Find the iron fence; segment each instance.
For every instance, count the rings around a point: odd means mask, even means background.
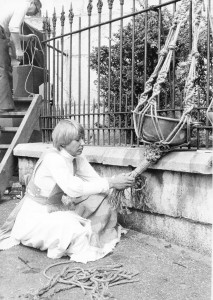
[[[104,1],[98,0],[96,10],[92,0],[88,0],[87,15],[75,16],[72,4],[67,12],[63,7],[59,15],[55,10],[50,17],[47,13],[43,20],[45,65],[44,104],[40,119],[44,142],[50,142],[52,130],[60,119],[67,118],[73,118],[81,122],[85,129],[87,143],[92,145],[119,146],[140,146],[140,141],[136,138],[133,122],[132,112],[137,104],[139,95],[143,92],[146,82],[156,65],[171,22],[180,0],[169,1],[164,3],[160,0],[157,5],[150,6],[148,0],[142,2],[134,0],[128,1],[128,6],[131,2],[131,9],[126,10],[124,0],[120,0],[116,8],[114,0]],[[197,103],[192,115],[195,126],[191,133],[191,149],[212,147],[212,126],[205,114],[212,100],[212,35],[210,31],[210,15],[206,13],[206,18],[203,22],[204,26],[203,35],[200,47],[202,51],[200,62],[201,69],[198,80]],[[158,115],[179,119],[183,110],[183,101],[184,75],[177,71],[177,67],[184,64],[184,60],[191,51],[193,38],[192,29],[193,13],[192,14],[192,0],[187,15],[188,21],[177,47],[178,51],[174,51],[167,84],[163,88],[158,100]],[[208,0],[205,9],[207,13],[210,9],[210,0]]]

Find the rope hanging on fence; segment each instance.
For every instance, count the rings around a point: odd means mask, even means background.
[[[34,95],[34,93],[27,90],[27,83],[29,79],[30,75],[33,70],[34,65],[33,64],[36,52],[37,51],[41,51],[44,55],[44,51],[42,50],[42,46],[39,38],[35,33],[34,35],[34,46],[32,45],[32,41],[29,39],[27,42],[25,49],[24,48],[24,40],[23,43],[23,47],[24,51],[23,56],[24,58],[24,54],[26,54],[28,58],[28,64],[30,67],[30,69],[27,76],[25,80],[25,86],[24,84],[25,91],[30,95],[27,97],[30,97]],[[27,54],[27,49],[31,50],[30,51],[31,57],[31,61],[28,52]],[[27,66],[26,65],[23,60],[23,66]],[[37,45],[39,45],[39,46],[41,50],[38,49]],[[23,29],[22,30],[23,32]]]
[[[190,67],[184,90],[184,108],[182,116],[177,124],[167,137],[164,136],[159,124],[157,113],[157,99],[160,94],[163,83],[165,83],[169,69],[173,52],[175,49],[177,40],[181,27],[185,25],[186,19],[185,13],[189,7],[190,1],[188,0],[183,0],[180,5],[180,9],[176,12],[173,23],[171,27],[164,47],[161,51],[159,61],[153,73],[145,85],[145,90],[141,96],[138,104],[133,113],[135,131],[138,138],[141,138],[143,125],[145,114],[150,112],[152,120],[154,126],[159,140],[156,144],[166,145],[170,145],[180,131],[187,123],[189,124],[191,120],[190,114],[195,105],[196,93],[194,82],[196,78],[195,70],[196,71],[197,60],[199,55],[197,48],[198,40],[200,30],[200,23],[203,4],[203,0],[197,0],[194,4],[194,13],[195,17],[193,21],[193,40],[192,49],[188,59]],[[151,91],[153,93],[149,99],[147,98]]]
[[[143,160],[136,169],[131,172],[130,176],[140,180],[140,175],[149,167],[154,164],[166,153],[172,150],[171,145],[183,128],[187,126],[187,142],[189,141],[190,131],[191,116],[190,114],[195,106],[196,98],[197,96],[195,87],[196,71],[197,62],[199,55],[197,47],[200,30],[203,5],[203,0],[197,0],[193,3],[194,7],[193,34],[193,38],[192,49],[187,62],[190,66],[189,71],[184,90],[184,106],[183,113],[177,124],[166,137],[162,131],[157,114],[157,99],[160,94],[163,83],[165,83],[170,66],[173,53],[175,49],[179,33],[181,29],[185,24],[187,20],[186,13],[190,4],[190,0],[182,0],[179,8],[175,14],[172,25],[170,29],[164,46],[160,53],[159,59],[154,71],[146,82],[144,91],[141,95],[138,104],[133,112],[134,127],[137,137],[142,141],[146,143],[146,147]],[[158,138],[158,142],[151,142],[143,139],[143,127],[145,118],[149,112],[151,119],[156,134]],[[109,203],[116,208],[120,208],[120,212],[123,213],[122,206],[125,206],[125,192],[116,190],[114,188],[109,197]],[[149,96],[152,91],[151,98]]]

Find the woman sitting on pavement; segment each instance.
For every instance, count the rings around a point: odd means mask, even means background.
[[[69,256],[71,260],[85,263],[91,261],[101,258],[113,250],[116,244],[120,240],[121,228],[117,223],[117,213],[115,209],[110,206],[107,200],[108,195],[111,188],[124,189],[133,185],[135,181],[127,174],[123,174],[108,178],[100,177],[82,154],[84,143],[84,130],[82,126],[75,121],[68,119],[59,121],[52,133],[53,144],[53,148],[44,153],[37,163],[26,189],[26,194],[19,204],[10,215],[1,229],[0,234],[0,249],[4,250],[21,243],[26,246],[37,248],[41,250],[47,250],[47,257],[55,259],[64,256]]]

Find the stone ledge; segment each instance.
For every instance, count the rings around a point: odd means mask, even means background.
[[[209,150],[199,150],[197,151],[178,151],[172,152],[168,154],[160,160],[157,164],[154,165],[149,169],[164,170],[179,172],[182,172],[204,174],[212,174],[212,165],[213,151]],[[134,168],[138,166],[139,162],[143,159],[144,152],[144,148],[116,147],[87,146],[84,149],[84,154],[91,163],[96,163],[105,165],[126,166],[130,166]],[[28,143],[26,144],[18,144],[15,148],[13,152],[15,156],[20,157],[24,157],[39,158],[43,152],[53,147],[51,143]]]

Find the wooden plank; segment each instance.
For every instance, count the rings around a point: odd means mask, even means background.
[[[21,118],[25,116],[26,112],[27,111],[12,111],[10,112],[0,112],[0,118]]]
[[[0,144],[0,150],[4,150],[8,149],[10,145],[8,144]]]
[[[25,115],[12,141],[2,160],[0,164],[0,199],[3,194],[5,190],[8,186],[10,180],[13,175],[14,171],[14,166],[15,168],[14,161],[13,150],[16,145],[20,143],[27,143],[29,140],[37,122],[40,115],[40,111],[42,99],[41,95],[35,95],[32,102],[31,103],[28,110]]]
[[[16,132],[18,129],[18,127],[0,127],[0,131],[3,132]]]
[[[14,97],[13,99],[14,101],[27,102],[31,102],[33,99],[33,97]]]
[[[27,110],[29,107],[30,103],[31,103],[33,98],[31,97],[14,97],[13,99],[15,104],[16,110],[17,111],[27,111]]]

